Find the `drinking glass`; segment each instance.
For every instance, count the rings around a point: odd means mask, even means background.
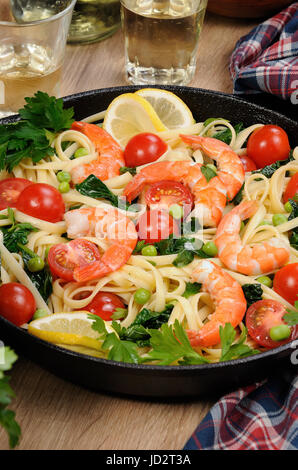
[[[198,44],[208,0],[121,0],[121,13],[125,44],[125,74],[128,81],[134,84],[168,84],[185,85],[191,81],[195,73]]]
[[[74,11],[68,37],[68,43],[82,43],[87,44],[102,40],[112,35],[120,26],[120,0],[77,0]]]
[[[60,88],[61,70],[68,32],[75,0],[1,0],[0,19],[0,118],[16,113],[25,103],[24,98],[33,95],[38,90],[46,92],[50,95],[60,96]]]

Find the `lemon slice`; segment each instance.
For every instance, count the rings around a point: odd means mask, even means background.
[[[83,346],[91,349],[100,350],[101,346],[101,341],[98,340],[99,334],[91,328],[92,320],[88,319],[89,312],[81,311],[82,312],[66,313],[57,313],[32,321],[27,328],[29,333],[51,343]]]
[[[195,123],[192,113],[186,104],[177,96],[173,93],[167,90],[151,88],[146,88],[137,91],[135,94],[146,99],[151,105],[162,122],[168,129],[182,128],[191,126]]]
[[[166,126],[164,125],[151,105],[147,100],[134,93],[127,93],[119,96],[112,101],[107,110],[104,119],[103,128],[124,148],[131,137],[142,132],[158,132],[167,130]]]

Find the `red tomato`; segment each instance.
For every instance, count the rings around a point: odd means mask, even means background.
[[[287,186],[283,196],[283,202],[285,203],[290,199],[294,198],[295,195],[298,194],[298,172],[291,177],[291,178]]]
[[[298,301],[298,263],[292,263],[287,265],[282,268],[275,274],[273,282],[273,287],[276,292],[290,303],[294,305],[294,301]]]
[[[30,321],[34,314],[36,310],[36,304],[35,299],[33,295],[28,288],[21,284],[13,282],[8,283],[0,285],[0,315],[8,320],[17,326],[20,326]]]
[[[272,125],[266,125],[258,129],[251,134],[248,140],[247,147],[247,154],[256,164],[258,168],[262,168],[265,166],[270,165],[278,160],[283,160],[289,158],[290,147],[288,137],[285,131],[278,126]]]
[[[103,320],[108,321],[112,320],[111,316],[112,316],[116,309],[119,308],[125,309],[126,308],[120,297],[112,293],[106,292],[98,292],[93,299],[84,309],[102,318]]]
[[[145,212],[139,219],[136,228],[140,240],[145,240],[145,242],[151,244],[159,241],[163,239],[167,239],[174,232],[178,237],[180,232],[178,224],[174,220],[167,212],[159,210],[151,210]]]
[[[269,332],[272,327],[281,325],[286,323],[283,319],[283,317],[287,312],[284,306],[280,303],[274,300],[268,299],[264,299],[252,304],[247,311],[246,316],[246,325],[249,335],[261,346],[271,349],[285,344],[291,341],[297,337],[298,329],[297,327],[292,327],[292,332],[290,337],[282,341],[275,341],[270,338]]]
[[[33,217],[54,223],[62,220],[65,211],[65,207],[63,199],[60,193],[57,189],[50,185],[42,183],[35,183],[25,188],[20,195],[16,203],[16,208],[21,211]]]
[[[173,204],[177,204],[181,205],[184,209],[184,216],[186,217],[190,212],[192,208],[193,204],[193,197],[191,193],[188,188],[181,183],[167,180],[165,180],[152,184],[147,191],[145,195],[145,201],[148,206],[154,205],[158,205],[160,209],[169,209]]]
[[[73,275],[74,268],[85,266],[100,259],[100,253],[96,245],[87,240],[79,238],[64,244],[58,244],[51,247],[48,254],[48,261],[51,272],[58,277],[67,281],[71,281],[74,280]]]
[[[167,145],[161,138],[154,134],[145,132],[136,135],[129,140],[124,151],[124,155],[126,166],[130,167],[134,167],[153,162],[159,158],[167,149]]]
[[[28,186],[33,184],[32,182],[26,179],[20,178],[8,178],[0,181],[0,210],[4,209],[8,207],[14,207],[21,192]]]
[[[257,170],[257,167],[253,160],[251,159],[246,155],[241,155],[243,156],[240,156],[241,161],[243,165],[245,172],[251,172]]]

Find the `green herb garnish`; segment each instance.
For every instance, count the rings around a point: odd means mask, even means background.
[[[246,357],[250,355],[258,354],[261,351],[257,350],[254,350],[244,343],[247,337],[247,331],[245,327],[242,331],[240,337],[236,343],[234,343],[236,336],[236,332],[230,323],[226,323],[224,329],[221,325],[218,332],[220,332],[221,344],[222,353],[220,358],[220,362],[232,360],[233,359]]]

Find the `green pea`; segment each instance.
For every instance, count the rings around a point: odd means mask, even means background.
[[[44,268],[45,264],[42,258],[41,258],[37,256],[30,259],[27,264],[27,268],[28,268],[30,272],[36,272],[40,271]]]
[[[291,213],[293,208],[292,207],[291,203],[289,201],[285,203],[284,207],[286,211],[286,212]]]
[[[151,245],[147,245],[142,248],[141,252],[143,256],[157,256],[157,250],[155,246]]]
[[[76,150],[74,154],[74,158],[79,158],[89,154],[88,150],[85,148],[81,147]]]
[[[184,214],[183,211],[183,207],[182,207],[178,204],[174,204],[170,206],[169,213],[174,219],[178,219],[178,220],[182,218]]]
[[[70,182],[71,178],[71,176],[69,172],[63,171],[59,171],[61,172],[58,172],[56,176],[58,181],[61,183],[64,182]]]
[[[288,221],[287,217],[283,214],[274,214],[272,218],[273,225],[276,226],[280,225]]]
[[[274,341],[281,341],[286,339],[290,337],[291,333],[291,329],[289,325],[281,324],[282,325],[275,326],[271,328],[270,327],[269,334],[270,338]]]
[[[266,276],[262,276],[258,278],[257,277],[257,281],[266,286],[270,288],[272,287],[273,283],[270,277]]]
[[[151,296],[151,294],[149,290],[142,288],[140,288],[135,292],[134,297],[135,302],[141,305],[143,305],[146,303],[147,303]]]
[[[38,320],[36,319],[42,318],[49,315],[48,314],[44,309],[37,309],[34,314],[33,316],[33,320]]]
[[[70,186],[68,182],[61,182],[58,187],[59,192],[62,193],[66,193],[70,191]]]
[[[271,222],[267,220],[262,220],[264,221],[260,222],[259,226],[266,225],[272,225],[272,223]]]
[[[202,248],[203,252],[209,256],[212,257],[216,256],[218,253],[218,251],[217,247],[214,242],[210,241],[210,242],[205,243]]]

